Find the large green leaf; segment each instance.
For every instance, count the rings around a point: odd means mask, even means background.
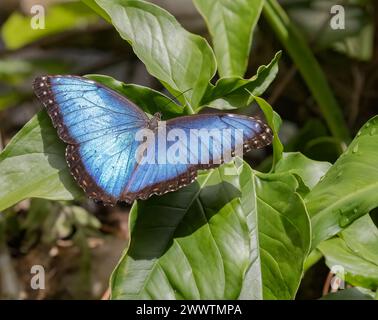
[[[163,116],[163,119],[173,118],[178,116],[183,115],[184,111],[183,107],[176,104],[174,101],[163,94],[155,90],[143,86],[132,84],[126,84],[115,79],[111,77],[102,75],[87,75],[86,77],[99,82],[111,88],[116,91],[125,96],[132,101],[145,112],[153,116],[157,112],[161,112]]]
[[[31,26],[31,16],[26,16],[18,12],[14,12],[7,20],[1,28],[2,38],[7,48],[12,49],[17,49],[44,37],[68,30],[77,29],[83,29],[98,21],[97,16],[90,11],[87,7],[80,3],[76,2],[71,2],[52,6],[47,8],[45,12],[45,27],[34,29]]]
[[[318,247],[322,252],[326,259],[326,263],[330,269],[334,266],[341,266],[344,271],[345,280],[352,285],[367,288],[374,290],[378,290],[378,260],[374,263],[363,258],[351,250],[341,238],[334,238],[323,242]],[[363,230],[359,231],[363,233]]]
[[[227,77],[219,79],[215,85],[209,84],[205,94],[201,102],[202,105],[221,110],[228,110],[240,108],[248,106],[253,101],[253,97],[250,95],[257,96],[262,95],[275,78],[278,72],[278,63],[281,56],[281,52],[278,52],[269,64],[260,66],[257,71],[256,75],[255,75],[249,79],[243,79],[239,77]]]
[[[340,233],[341,240],[339,239],[335,242],[326,242],[320,244],[320,248],[326,256],[329,267],[336,264],[342,266],[347,272],[347,279],[355,285],[363,285],[375,289],[370,283],[377,283],[377,277],[371,279],[374,272],[378,266],[378,230],[369,214],[364,216],[356,220],[348,227]],[[371,271],[365,272],[365,268]],[[336,248],[339,244],[340,248]]]
[[[9,143],[0,155],[0,211],[5,209],[26,198],[34,197],[57,200],[71,200],[82,195],[76,183],[68,172],[68,168],[64,157],[65,147],[63,143],[59,140],[49,118],[46,113],[42,111],[28,122]]]
[[[189,107],[194,109],[198,106],[210,80],[215,75],[216,65],[214,54],[206,40],[185,30],[170,13],[155,5],[144,1],[130,0],[116,0],[112,1],[96,0],[96,2],[111,18],[112,23],[122,37],[131,44],[135,53],[146,66],[149,73],[159,79],[172,93],[183,92]]]
[[[329,170],[324,177],[313,189],[306,197],[305,202],[312,220],[313,234],[313,248],[321,241],[329,238],[337,233],[346,226],[362,215],[367,213],[378,206],[378,169],[377,165],[378,159],[378,115],[367,122],[344,153]]]
[[[294,298],[302,274],[304,259],[308,252],[310,239],[309,220],[302,200],[296,192],[297,181],[291,174],[269,175],[256,174],[245,162],[238,165],[231,163],[214,170],[202,172],[196,182],[176,192],[136,203],[131,210],[130,219],[130,245],[114,272],[111,279],[112,298],[117,299],[269,299],[289,299]]]
[[[213,40],[213,44],[218,64],[218,71],[221,77],[236,76],[242,77],[246,71],[251,45],[253,31],[258,20],[265,0],[194,0],[195,4],[206,21]]]
[[[374,223],[369,215],[365,215],[357,220],[347,228],[341,232],[341,236],[349,248],[364,259],[369,261],[378,265],[378,230]]]

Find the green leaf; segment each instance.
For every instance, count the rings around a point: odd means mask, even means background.
[[[260,16],[264,0],[235,0],[231,1],[225,0],[194,0],[194,3],[206,21],[209,30],[212,37],[214,49],[218,64],[218,71],[221,77],[238,76],[242,77],[246,70],[251,46],[253,31]]]
[[[347,246],[357,254],[366,260],[367,260],[378,265],[378,230],[374,223],[369,215],[365,215],[354,222],[347,228],[341,232],[341,236],[345,242]]]
[[[344,270],[345,281],[355,286],[359,286],[377,291],[378,285],[378,261],[374,263],[364,259],[351,250],[341,238],[334,238],[323,242],[318,246],[319,250],[323,253],[326,259],[326,263],[329,268],[336,266],[341,266]]]
[[[7,48],[13,50],[29,44],[41,38],[68,30],[77,29],[84,29],[98,21],[97,16],[92,13],[87,7],[77,2],[73,2],[48,7],[45,12],[45,24],[44,28],[33,29],[31,26],[31,16],[25,16],[18,12],[13,12],[12,14],[3,25],[2,30],[2,38]]]
[[[276,165],[282,157],[283,150],[283,146],[280,140],[278,135],[281,125],[282,121],[280,117],[267,102],[263,99],[259,97],[254,97],[254,98],[264,113],[267,122],[273,132],[274,137],[272,142],[273,148],[273,160],[272,169],[274,169]]]
[[[42,111],[28,122],[16,135],[9,143],[0,155],[0,211],[5,209],[24,199],[33,197],[57,200],[71,200],[83,194],[79,189],[69,173],[64,155],[65,151],[65,146],[58,138],[49,118],[46,113]]]
[[[185,30],[170,13],[155,5],[144,1],[128,0],[116,0],[112,1],[96,0],[97,4],[111,17],[112,23],[123,39],[127,40],[132,46],[135,53],[146,66],[149,73],[160,80],[172,94],[183,93],[187,101],[189,109],[196,109],[203,95],[210,80],[215,75],[216,65],[214,54],[206,40]]]
[[[296,192],[297,181],[291,174],[269,175],[262,175],[252,171],[248,165],[242,162],[239,167],[236,161],[212,170],[200,173],[196,182],[176,192],[135,203],[131,211],[129,226],[131,240],[127,250],[111,277],[112,299],[290,299],[294,298],[303,270],[304,259],[308,252],[310,239],[309,221],[303,202]]]
[[[300,176],[302,180],[309,189],[312,189],[320,180],[326,173],[332,165],[330,163],[326,162],[315,161],[308,158],[302,154],[298,152],[294,152],[292,153],[283,153],[282,159],[278,162],[275,168],[275,173],[285,172],[289,172]]]
[[[286,48],[305,81],[320,109],[334,137],[341,139],[343,141],[349,141],[349,131],[345,122],[343,115],[335,97],[321,68],[315,57],[301,33],[290,20],[285,12],[276,0],[266,0],[263,10],[264,15],[281,42]]]
[[[157,112],[161,112],[163,116],[163,119],[168,119],[183,115],[184,111],[183,107],[176,104],[174,101],[158,91],[143,86],[132,84],[126,84],[108,76],[100,75],[86,75],[87,78],[97,81],[107,86],[125,96],[132,101],[145,112],[153,116]]]
[[[267,66],[263,65],[258,68],[256,75],[248,79],[243,79],[239,77],[228,77],[219,79],[215,86],[210,83],[201,102],[201,106],[206,106],[217,109],[224,110],[229,110],[246,107],[252,102],[250,91],[254,96],[258,96],[262,95],[275,78],[278,72],[278,63],[281,56],[281,52],[277,52],[275,56]]]
[[[365,215],[355,221],[348,227],[340,233],[340,237],[344,240],[345,243],[354,253],[356,255],[367,261],[369,261],[374,264],[378,265],[378,230],[374,223],[372,219],[369,215]],[[318,254],[319,250],[315,248],[307,258],[305,266],[305,270],[313,264],[313,262],[316,262],[323,256]],[[363,273],[363,270],[360,271]]]
[[[85,4],[100,16],[106,21],[110,23],[111,23],[111,19],[107,13],[94,1],[96,0],[81,0],[81,2]]]
[[[313,248],[323,240],[330,238],[356,219],[378,206],[378,169],[377,165],[378,159],[378,115],[367,122],[344,153],[329,170],[324,177],[311,191],[306,197],[305,200],[312,222],[313,230]]]

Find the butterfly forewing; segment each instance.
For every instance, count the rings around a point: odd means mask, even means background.
[[[73,76],[47,76],[37,78],[34,83],[34,89],[38,97],[45,106],[61,139],[69,144],[66,151],[66,158],[72,174],[79,184],[91,197],[105,202],[115,203],[120,197],[136,165],[134,153],[138,143],[134,140],[135,133],[146,125],[148,118],[142,111],[131,102],[117,93],[93,81],[84,78]]]

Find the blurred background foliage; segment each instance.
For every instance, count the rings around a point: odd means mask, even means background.
[[[106,297],[109,277],[127,243],[128,206],[120,206],[113,208],[101,207],[88,200],[71,203],[34,199],[24,201],[0,214],[0,298],[49,299],[80,298],[95,299]],[[42,74],[83,74],[95,73],[109,75],[121,81],[143,85],[159,90],[164,90],[159,82],[148,74],[144,66],[136,57],[131,49],[119,36],[115,29],[80,1],[44,0],[1,0],[0,16],[0,148],[6,145],[14,135],[41,107],[35,99],[31,89],[31,84],[35,76]],[[378,97],[378,71],[377,18],[377,2],[366,0],[329,1],[325,0],[281,0],[281,4],[291,20],[304,36],[321,66],[340,106],[351,136],[354,136],[360,126],[377,113]],[[284,120],[280,135],[286,151],[299,151],[313,159],[334,162],[344,149],[337,138],[330,133],[322,118],[316,101],[301,77],[296,64],[284,50],[280,65],[279,74],[265,95]],[[259,65],[266,64],[282,46],[264,16],[255,31],[251,57],[248,66],[247,77],[252,76]],[[153,0],[159,5],[171,12],[188,30],[210,38],[204,22],[190,0]],[[305,275],[297,299],[319,298],[327,278],[328,269],[323,259]],[[342,32],[333,33],[329,26],[330,16],[329,12],[331,4],[343,4],[346,14],[346,29]],[[33,291],[30,287],[30,267],[35,264],[47,266],[47,290]],[[37,30],[30,29],[31,9],[34,4],[44,5],[46,12],[45,29]],[[267,168],[266,151],[254,151],[247,156],[254,167]],[[320,248],[324,255],[332,251],[332,242]],[[248,110],[252,115],[257,110],[252,105]],[[349,241],[346,233],[344,239],[339,241]]]

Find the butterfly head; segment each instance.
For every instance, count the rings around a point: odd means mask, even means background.
[[[158,127],[158,122],[161,121],[162,114],[160,112],[156,112],[158,113],[155,113],[153,117],[150,119],[149,123],[149,127],[152,131],[153,130]]]

